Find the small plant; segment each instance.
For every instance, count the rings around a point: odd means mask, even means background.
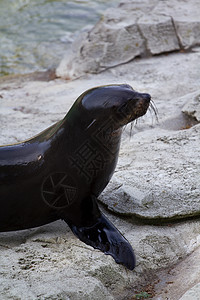
[[[135,294],[135,295],[133,299],[146,299],[151,297],[153,296],[146,292],[142,292]]]

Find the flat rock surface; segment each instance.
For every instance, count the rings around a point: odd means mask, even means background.
[[[155,300],[161,300],[166,299],[175,300],[179,299],[180,300],[198,300],[200,295],[199,290],[199,280],[200,272],[199,268],[200,258],[200,248],[198,248],[188,256],[177,264],[171,267],[166,270],[160,272],[158,276],[159,280],[152,283],[153,287],[154,287],[155,295],[152,299]],[[187,277],[187,282],[185,281]]]
[[[0,233],[0,296],[4,299],[78,299],[123,299],[131,300],[137,292],[148,291],[144,282],[152,282],[158,299],[180,299],[187,290],[199,283],[199,272],[195,266],[199,259],[200,233],[200,224],[198,218],[187,220],[188,216],[199,216],[200,208],[200,166],[199,141],[200,137],[199,108],[200,48],[196,47],[192,51],[166,54],[140,59],[109,69],[102,73],[93,75],[88,74],[79,79],[68,81],[61,79],[42,81],[35,78],[14,77],[0,80],[0,126],[1,130],[0,141],[1,145],[18,142],[30,138],[64,117],[74,101],[82,92],[94,86],[115,83],[128,83],[138,91],[150,93],[158,111],[158,122],[152,109],[135,124],[124,129],[118,164],[113,178],[101,196],[102,208],[109,218],[131,243],[136,253],[137,265],[134,271],[129,271],[114,262],[112,258],[80,242],[71,232],[65,222],[59,221],[38,228],[16,232]],[[172,280],[169,273],[171,269],[176,275]],[[174,279],[174,289],[169,289],[171,283]],[[169,287],[161,292],[162,287]],[[178,273],[182,275],[178,279]],[[198,254],[192,256],[193,252]]]
[[[188,129],[168,133],[165,129],[156,129],[149,131],[138,133],[134,139],[125,144],[117,170],[111,182],[104,191],[100,198],[109,208],[115,212],[130,215],[134,215],[141,218],[156,219],[170,219],[200,215],[200,158],[198,149],[200,144],[200,124]]]
[[[200,300],[200,283],[197,284],[185,293],[180,299],[181,300],[188,300],[186,299],[194,300]]]
[[[180,53],[134,61],[128,64],[114,68],[98,75],[88,75],[81,79],[68,82],[58,79],[47,82],[20,80],[1,83],[0,99],[1,111],[0,109],[1,144],[16,142],[29,138],[64,117],[74,100],[85,90],[93,86],[111,83],[129,83],[138,91],[150,93],[158,110],[159,123],[152,111],[138,121],[132,129],[127,126],[123,134],[119,160],[115,173],[105,192],[101,196],[101,200],[112,210],[121,214],[126,213],[130,217],[123,218],[109,214],[109,217],[130,242],[135,250],[137,261],[137,268],[132,272],[116,264],[112,258],[83,244],[73,236],[66,224],[60,221],[39,228],[12,233],[0,233],[0,254],[1,276],[0,292],[6,300],[16,297],[20,299],[54,299],[59,297],[65,299],[107,299],[131,299],[144,281],[155,277],[155,271],[172,266],[188,255],[199,246],[199,221],[186,221],[169,225],[158,226],[146,225],[132,216],[136,215],[142,218],[179,218],[184,214],[199,214],[198,192],[199,186],[199,155],[198,151],[199,126],[196,120],[181,113],[188,99],[192,100],[199,91],[199,49],[192,53]],[[189,285],[186,276],[184,290],[176,291],[176,295],[182,295]],[[152,195],[151,202],[147,196],[144,202],[144,195]],[[191,155],[192,149],[198,149]]]

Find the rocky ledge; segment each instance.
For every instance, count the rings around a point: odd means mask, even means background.
[[[200,44],[200,20],[199,18],[200,4],[198,0],[191,0],[189,6],[186,0],[159,1],[161,0],[144,0],[142,1],[136,1],[122,2],[119,7],[107,10],[99,22],[91,29],[77,37],[72,46],[67,52],[65,57],[61,62],[57,70],[57,75],[67,79],[79,77],[86,73],[97,73],[117,65],[129,62],[137,57],[144,57],[168,52],[189,50]]]
[[[84,74],[82,78],[71,81],[58,78],[43,82],[37,78],[10,78],[0,80],[0,126],[1,130],[0,143],[5,144],[20,141],[31,137],[64,117],[73,102],[83,91],[94,86],[112,83],[128,83],[138,91],[150,93],[158,111],[157,118],[151,110],[132,127],[128,125],[124,130],[118,164],[113,178],[101,196],[102,209],[130,242],[135,250],[137,261],[137,265],[134,271],[128,271],[123,267],[116,264],[112,258],[80,242],[70,231],[67,225],[61,221],[33,229],[16,232],[0,233],[0,294],[3,299],[68,299],[72,300],[87,299],[124,299],[131,300],[137,295],[152,295],[153,299],[163,299],[178,300],[185,293],[185,297],[190,293],[186,291],[199,283],[200,237],[200,156],[199,152],[200,136],[200,92],[199,88],[200,68],[200,48],[194,46],[196,42],[187,47],[179,37],[177,43],[191,50],[133,59],[128,63],[117,61],[118,65],[98,74],[85,74],[80,64],[80,74]],[[140,18],[144,18],[145,9],[149,12],[149,3],[154,4],[151,9],[161,10],[167,19],[174,10],[180,18],[187,18],[188,24],[198,26],[199,21],[193,18],[193,2],[181,1],[174,2],[164,1],[131,1],[120,6],[117,10],[129,16],[133,13],[132,24],[136,12],[141,11]],[[116,29],[122,27],[123,18],[116,21],[113,9],[113,20]],[[192,30],[189,41],[197,40],[196,30]],[[134,2],[141,9],[130,9]],[[108,20],[108,12],[104,18]]]

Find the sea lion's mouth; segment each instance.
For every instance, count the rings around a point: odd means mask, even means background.
[[[134,107],[132,114],[130,122],[131,121],[132,121],[144,115],[147,111],[149,107],[151,99],[150,94],[149,97],[139,99]]]
[[[118,110],[118,111],[120,114],[121,119],[122,123],[122,126],[127,124],[144,115],[147,111],[151,102],[151,96],[148,94],[138,94],[141,96],[136,99],[128,99],[128,101],[121,106],[120,107]]]

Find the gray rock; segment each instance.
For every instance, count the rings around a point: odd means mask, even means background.
[[[158,5],[155,8],[155,12],[170,16],[171,16],[175,27],[177,36],[179,39],[180,44],[185,50],[199,44],[200,40],[200,25],[199,14],[200,6],[199,1],[192,1],[189,7],[187,1],[182,0],[180,1],[170,1],[167,6],[165,1],[159,1]]]
[[[128,62],[138,56],[145,56],[191,48],[200,44],[200,22],[198,13],[200,10],[200,4],[198,0],[192,0],[189,10],[186,1],[173,0],[163,1],[154,0],[148,1],[144,0],[142,1],[134,1],[121,3],[118,8],[107,10],[99,22],[89,31],[79,36],[72,45],[71,49],[67,51],[66,56],[61,62],[57,69],[57,76],[68,79],[79,77],[86,73],[97,73],[114,66]]]
[[[196,92],[185,96],[186,101],[187,100],[185,105],[184,106],[182,110],[182,112],[193,118],[195,118],[199,123],[200,121],[200,91],[198,91]]]
[[[116,26],[116,24],[112,25],[100,21],[88,34],[80,36],[68,51],[64,60],[62,61],[57,69],[57,76],[67,78],[79,77],[85,73],[96,73],[117,65],[131,60],[145,51],[144,41],[138,30],[137,24],[133,24],[129,26],[125,26],[123,23]]]
[[[99,251],[95,250],[79,241],[69,230],[66,224],[60,221],[34,229],[17,232],[5,233],[0,233],[0,263],[1,267],[0,282],[0,294],[3,299],[11,299],[15,297],[21,299],[68,299],[72,300],[85,299],[93,300],[106,299],[124,299],[133,295],[134,288],[138,288],[145,280],[149,280],[154,278],[155,271],[171,266],[190,253],[199,245],[199,222],[195,221],[170,226],[161,226],[157,227],[148,225],[143,225],[133,222],[132,223],[124,221],[110,215],[109,217],[130,242],[135,250],[137,258],[137,266],[135,271],[128,271],[124,267],[117,265],[111,257],[105,255]]]
[[[189,300],[187,299],[194,300],[200,300],[200,283],[197,284],[186,292],[179,300]]]
[[[108,70],[101,74],[84,76],[81,80],[67,81],[59,79],[48,82],[30,81],[26,83],[22,80],[12,84],[4,82],[1,86],[0,95],[0,123],[1,133],[0,137],[1,145],[23,140],[33,136],[62,118],[78,96],[87,89],[94,86],[112,83],[129,83],[138,91],[150,93],[158,109],[159,123],[155,121],[155,116],[149,113],[139,120],[132,130],[132,137],[130,137],[130,126],[125,129],[123,135],[119,161],[113,180],[108,186],[108,191],[101,196],[110,199],[111,206],[116,207],[112,202],[113,196],[118,206],[122,200],[121,209],[131,209],[134,215],[133,205],[144,219],[143,209],[145,216],[155,218],[157,213],[171,218],[180,217],[180,210],[184,211],[188,207],[194,212],[195,207],[187,193],[195,193],[195,189],[191,190],[193,184],[198,190],[199,166],[199,124],[187,130],[185,125],[182,110],[189,97],[199,91],[199,80],[200,76],[199,61],[199,50],[189,53],[177,53],[136,60],[129,63]],[[80,242],[70,231],[67,225],[60,221],[38,228],[18,232],[0,233],[0,293],[3,299],[68,299],[112,299],[118,300],[131,299],[137,291],[143,291],[141,285],[158,276],[158,271],[164,269],[165,277],[160,276],[160,282],[168,281],[168,270],[187,257],[200,246],[200,225],[199,220],[192,220],[171,223],[164,226],[158,218],[158,226],[143,223],[141,219],[111,214],[101,207],[104,212],[130,242],[136,252],[137,264],[135,271],[129,271],[114,262],[112,258]],[[178,295],[182,295],[189,283],[187,271],[183,273],[184,291],[180,284],[170,299],[176,300]],[[154,203],[142,203],[144,195],[149,195],[149,191],[155,192]],[[115,190],[109,191],[109,187],[113,187],[113,183],[117,183],[120,194]],[[183,192],[183,208],[180,207],[181,188]],[[162,202],[162,190],[169,204]],[[199,212],[198,194],[196,200],[196,213]],[[172,210],[172,203],[178,208],[177,213]],[[199,274],[195,273],[193,281],[199,280]],[[178,199],[179,203],[177,207],[174,199]],[[189,262],[186,267],[190,270],[191,266]],[[151,205],[149,214],[147,205]],[[131,196],[133,201],[129,203]],[[186,204],[185,195],[188,200]]]
[[[172,20],[171,16],[167,16],[156,14],[150,13],[145,15],[138,20],[138,25],[146,42],[146,51],[148,51],[153,55],[176,50],[179,50],[180,48],[178,40]]]
[[[74,244],[73,237],[63,222],[56,222],[46,226],[34,229],[16,233],[0,233],[1,268],[0,285],[0,292],[2,299],[11,299],[15,298],[20,299],[64,299],[77,300],[81,298],[87,300],[100,299],[114,299],[103,284],[96,278],[89,275],[88,271],[84,270],[80,265],[85,255],[84,245],[78,242]],[[89,262],[91,252],[90,247],[86,246],[87,258]]]
[[[120,157],[118,167],[111,182],[101,195],[100,199],[110,209],[115,212],[128,215],[133,215],[141,218],[156,219],[168,219],[187,217],[196,215],[200,213],[200,161],[198,148],[200,143],[200,125],[197,125],[190,129],[177,131],[169,134],[165,130],[157,129],[151,131],[151,135],[147,132],[143,132],[129,141],[128,145],[122,145],[123,157]]]

